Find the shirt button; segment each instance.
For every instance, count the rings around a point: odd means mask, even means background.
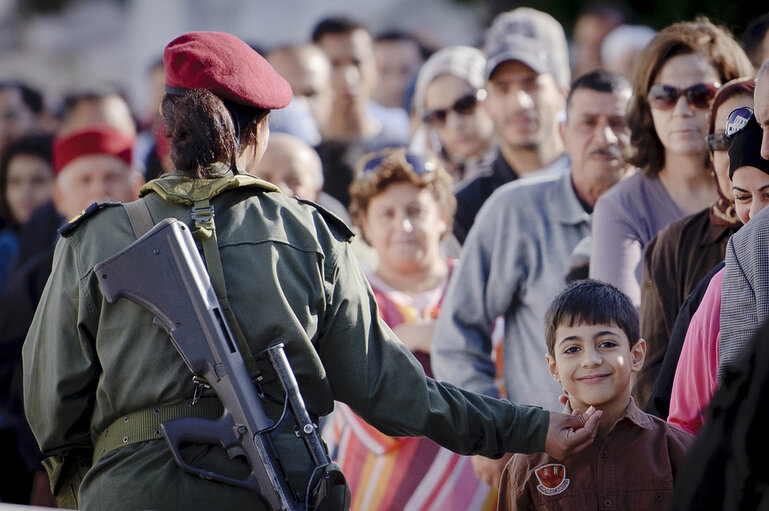
[[[602,451],[600,454],[600,456],[602,459],[606,459],[608,455],[606,451]]]
[[[608,508],[612,506],[612,500],[610,499],[605,499],[604,501],[604,505],[607,509]]]

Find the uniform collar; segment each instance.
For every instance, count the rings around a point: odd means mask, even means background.
[[[275,185],[249,174],[242,173],[235,175],[231,173],[222,177],[209,179],[198,179],[176,173],[164,175],[147,183],[140,189],[139,196],[142,197],[152,192],[156,193],[168,201],[181,204],[189,205],[202,200],[208,200],[220,194],[226,190],[245,187],[257,188],[269,192],[280,192]]]

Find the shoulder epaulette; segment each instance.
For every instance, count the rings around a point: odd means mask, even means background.
[[[58,229],[58,233],[62,236],[66,236],[70,234],[87,219],[107,207],[120,205],[120,202],[106,202],[102,203],[93,203],[67,223]]]
[[[296,200],[301,203],[309,205],[317,209],[328,225],[336,229],[347,238],[350,239],[356,235],[345,222],[335,214],[317,203],[309,200],[296,197]]]

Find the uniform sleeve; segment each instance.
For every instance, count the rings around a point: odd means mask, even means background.
[[[45,288],[22,350],[24,377],[24,401],[27,418],[43,453],[50,456],[72,449],[90,446],[90,423],[96,385],[99,373],[92,332],[94,332],[93,307],[86,302],[80,289],[79,271],[75,251],[67,238],[61,238],[57,244],[54,256],[52,272]]]
[[[356,414],[385,434],[393,436],[426,436],[440,445],[460,454],[477,454],[497,458],[508,452],[534,452],[543,450],[550,415],[541,409],[514,405],[509,402],[475,394],[446,383],[440,383],[427,377],[419,363],[379,317],[375,300],[369,286],[348,246],[344,246],[332,270],[334,274],[328,285],[328,306],[321,325],[318,350],[336,399],[349,405]]]
[[[597,202],[593,213],[592,228],[592,244],[589,277],[610,283],[626,294],[636,307],[640,306],[641,292],[638,273],[641,268],[643,248],[640,238],[629,215],[614,198],[603,196]]]
[[[522,278],[520,262],[524,256],[524,250],[515,250],[509,240],[518,239],[518,233],[510,226],[515,224],[510,210],[499,204],[498,195],[491,197],[483,207],[463,247],[459,263],[452,276],[437,320],[432,341],[431,363],[436,378],[450,382],[460,387],[491,396],[498,396],[498,390],[494,383],[496,368],[492,356],[492,332],[496,319],[508,310],[515,297]],[[494,281],[489,280],[493,273]]]

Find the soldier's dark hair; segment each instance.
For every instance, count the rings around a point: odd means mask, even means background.
[[[567,97],[566,107],[567,111],[571,105],[571,100],[574,92],[581,89],[585,89],[608,93],[619,93],[625,91],[632,91],[632,85],[629,80],[619,73],[606,70],[595,70],[582,75],[577,79],[573,83]]]
[[[754,66],[758,68],[763,64],[762,60],[762,44],[769,28],[769,13],[765,13],[750,22],[741,36],[741,41],[749,58]]]
[[[256,143],[260,122],[268,116],[270,110],[239,105],[222,99],[206,89],[189,90],[182,95],[167,94],[164,98],[161,106],[170,143],[170,157],[177,171],[193,177],[210,178],[223,174],[227,170],[211,168],[214,163],[222,163],[237,173],[236,160],[244,147]]]
[[[37,115],[42,114],[44,107],[44,100],[41,93],[24,82],[17,80],[2,80],[0,83],[0,90],[14,89],[19,91],[22,101],[30,111]]]
[[[314,43],[319,43],[323,36],[330,34],[348,34],[358,30],[364,30],[368,33],[368,29],[361,23],[351,18],[342,16],[335,16],[322,19],[313,30],[311,38]]]
[[[8,168],[12,160],[19,155],[28,155],[37,157],[46,162],[51,166],[51,173],[53,174],[52,152],[53,134],[36,134],[24,136],[9,143],[4,150],[0,159],[0,224],[10,225],[16,227],[16,223],[5,199],[5,195],[8,179]]]
[[[629,298],[615,287],[609,284],[595,280],[588,279],[574,282],[553,300],[545,316],[545,332],[548,351],[553,357],[557,329],[561,326],[616,324],[626,334],[631,349],[640,338],[638,313]]]

